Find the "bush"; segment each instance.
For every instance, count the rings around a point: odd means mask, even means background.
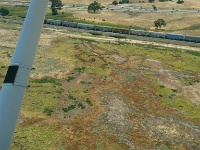
[[[78,106],[79,107],[82,109],[86,108],[85,107],[82,103],[79,103]]]
[[[72,76],[69,76],[67,80],[69,82],[74,79],[76,78]]]
[[[181,4],[185,2],[182,0],[178,0],[177,3],[177,4]]]
[[[93,106],[93,105],[90,99],[88,98],[86,98],[86,103],[91,106]]]
[[[72,105],[66,108],[62,108],[63,111],[66,112],[67,112],[75,108],[76,106],[77,105]]]
[[[51,78],[44,78],[40,79],[32,80],[33,83],[54,83],[56,85],[61,86],[62,84],[55,79]]]
[[[76,100],[76,98],[71,95],[69,95],[68,98],[72,100]]]
[[[77,71],[81,73],[82,72],[83,73],[85,69],[85,67],[80,67],[78,68],[74,68],[74,71]]]
[[[50,116],[53,111],[51,108],[45,107],[44,111],[43,112],[48,116]]]
[[[3,7],[1,8],[0,9],[0,14],[3,16],[7,16],[9,14],[9,10],[7,8]]]

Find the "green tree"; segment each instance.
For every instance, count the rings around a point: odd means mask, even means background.
[[[155,10],[156,12],[157,8],[155,5],[154,5],[152,5],[154,11]]]
[[[182,0],[178,0],[177,3],[180,4],[184,3],[184,1]]]
[[[154,0],[148,0],[148,2],[153,3],[156,1]]]
[[[112,5],[116,5],[114,6],[118,5],[118,2],[115,0],[112,2]]]
[[[101,4],[95,1],[89,5],[88,8],[88,12],[91,13],[95,13],[100,10],[102,9],[101,6]]]
[[[129,3],[129,0],[121,0],[120,2],[119,0],[119,4]]]
[[[53,3],[51,5],[52,15],[57,15],[58,13],[57,9],[61,10],[61,8],[63,5],[62,6],[62,1],[60,0],[49,0]]]
[[[3,8],[0,8],[0,14],[3,16],[7,16],[9,14],[9,10],[5,7],[1,7]]]
[[[166,26],[166,24],[165,20],[161,19],[159,19],[155,21],[154,22],[155,27],[159,28],[157,27],[161,28],[161,26]]]

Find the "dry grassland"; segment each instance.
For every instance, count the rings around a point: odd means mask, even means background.
[[[126,14],[128,13],[114,12],[107,12],[103,11],[98,14],[91,14],[86,11],[73,11],[74,16],[80,19],[84,19],[88,21],[93,21],[96,23],[105,23],[105,22],[118,25],[123,25],[127,26],[128,25],[146,28],[148,30],[155,30],[154,23],[155,20],[162,18],[166,21],[167,25],[167,26],[161,28],[165,30],[163,31],[169,32],[185,34],[191,35],[198,36],[200,35],[200,14],[182,14],[162,13],[132,13]],[[105,19],[105,21],[101,20]]]
[[[160,2],[157,0],[152,4],[156,5],[159,8],[183,8],[190,9],[188,8],[194,9],[192,8],[199,9],[200,7],[200,1],[198,0],[185,0],[185,3],[183,4],[176,4],[176,1],[174,2],[169,1],[165,2]],[[93,0],[75,0],[77,1],[71,0],[63,0],[61,1],[65,4],[82,4],[87,5],[95,1]],[[152,3],[149,3],[148,4],[148,0],[131,0],[129,1],[137,6],[141,6],[153,8],[151,7]],[[112,3],[113,0],[97,0],[97,2],[99,2],[103,5],[107,5]],[[143,1],[146,3],[139,3],[139,1]]]

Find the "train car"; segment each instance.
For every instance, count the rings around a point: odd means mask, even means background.
[[[165,39],[166,38],[167,39],[180,40],[184,40],[185,36],[186,35],[178,34],[166,33]]]
[[[139,30],[131,29],[130,32],[131,35],[135,35],[144,36],[146,35],[146,31],[142,30]]]
[[[64,21],[62,22],[62,26],[63,26],[75,28],[77,28],[78,24],[79,23],[75,22]]]
[[[108,32],[112,32],[112,28],[111,27],[103,26],[95,26],[95,30],[97,31]]]
[[[61,20],[47,19],[46,20],[46,24],[48,24],[60,26],[62,25],[62,21]]]
[[[159,32],[146,32],[146,36],[150,37],[159,38],[165,38],[165,33]]]
[[[188,36],[186,35],[184,40],[187,41],[200,43],[200,37],[196,36]]]
[[[94,30],[95,28],[95,26],[91,24],[78,23],[77,28],[85,29],[90,30]]]
[[[129,29],[121,28],[112,28],[113,33],[127,34],[129,34]]]

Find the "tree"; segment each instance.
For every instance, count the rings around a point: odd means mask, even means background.
[[[155,27],[156,27],[159,28],[157,27],[161,28],[161,26],[166,26],[166,24],[165,20],[161,19],[159,19],[154,22]]]
[[[96,11],[98,11],[102,9],[101,6],[101,4],[95,1],[89,5],[88,8],[88,12],[91,13],[96,13]]]
[[[154,11],[158,10],[156,9],[158,8],[154,5],[152,5]]]
[[[121,0],[120,2],[119,0],[119,4],[129,3],[129,0]]]
[[[154,0],[148,0],[149,3],[154,3],[156,1]]]
[[[62,1],[60,0],[49,0],[53,3],[51,5],[52,15],[57,15],[58,13],[57,9],[61,10],[61,8],[63,5],[62,6]]]
[[[0,14],[3,16],[7,16],[9,14],[9,10],[5,7],[1,7],[3,8],[0,8]]]
[[[118,2],[115,0],[112,2],[112,5],[116,5],[114,6],[118,5]]]
[[[177,3],[180,4],[184,3],[184,1],[182,0],[178,0]]]

